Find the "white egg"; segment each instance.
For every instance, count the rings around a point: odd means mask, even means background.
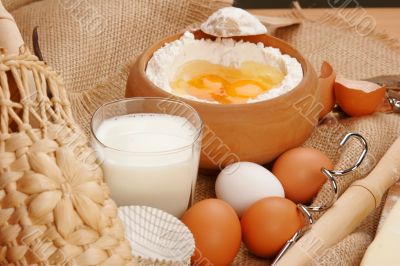
[[[257,164],[249,162],[240,162],[229,165],[221,171],[216,181],[215,188],[217,197],[223,200],[232,206],[240,218],[245,210],[257,201],[263,198],[273,196],[284,197],[284,191],[283,187],[277,178],[267,169]]]

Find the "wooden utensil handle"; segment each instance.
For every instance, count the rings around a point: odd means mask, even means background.
[[[272,27],[276,27],[276,28],[289,26],[302,23],[302,19],[298,18],[290,17],[280,17],[266,16],[258,15],[256,16],[264,25]]]
[[[368,216],[380,203],[383,195],[392,185],[396,183],[400,176],[400,136],[392,145],[371,173],[364,179],[354,182],[339,199],[311,228],[281,259],[276,265],[282,266],[287,265],[295,266],[298,265],[307,265],[314,259],[322,255],[329,248],[340,241],[358,227],[362,220]]]
[[[21,34],[15,21],[11,14],[7,11],[0,0],[0,49],[3,49],[4,54],[19,54],[22,50],[25,54],[30,52],[26,49],[23,50],[20,48],[25,47],[25,44]],[[21,102],[21,96],[33,98],[36,94],[36,87],[32,71],[25,71],[27,86],[18,86],[13,77],[12,71],[8,71],[7,74],[9,88],[10,100],[13,102]],[[30,114],[30,122],[31,126],[39,128],[40,124],[36,117]],[[14,120],[10,119],[10,125],[9,123],[10,128],[14,128],[16,125],[11,123]],[[21,110],[16,110],[17,114],[20,115],[22,114]],[[21,93],[21,90],[24,90],[24,93]]]
[[[22,45],[24,45],[24,41],[12,15],[7,11],[0,0],[0,48],[6,49],[6,53],[13,54],[19,53],[19,50]]]

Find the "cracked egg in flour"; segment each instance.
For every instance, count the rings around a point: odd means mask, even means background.
[[[253,43],[235,40],[230,38],[202,39],[198,40],[191,32],[185,32],[181,38],[166,44],[155,52],[147,64],[146,75],[154,84],[168,92],[181,97],[199,101],[220,104],[231,104],[255,102],[270,99],[282,95],[297,86],[304,76],[300,63],[294,58],[281,52],[278,48],[266,47],[261,43]]]

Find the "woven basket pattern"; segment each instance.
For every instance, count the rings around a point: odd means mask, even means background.
[[[138,265],[132,258],[130,247],[124,236],[124,232],[121,221],[117,217],[117,209],[115,203],[110,199],[108,189],[102,178],[102,172],[96,162],[95,155],[87,143],[86,138],[73,121],[69,103],[61,80],[49,67],[22,48],[20,55],[0,54],[0,265]]]

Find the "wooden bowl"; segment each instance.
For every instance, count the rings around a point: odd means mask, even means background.
[[[320,109],[320,105],[317,76],[309,62],[295,49],[287,43],[277,38],[266,35],[235,37],[235,39],[256,43],[261,42],[266,46],[278,47],[283,54],[287,54],[297,59],[301,64],[303,71],[303,78],[297,87],[287,93],[272,99],[253,103],[241,104],[229,104],[225,105],[200,102],[179,97],[167,92],[153,84],[146,76],[145,71],[147,64],[154,52],[165,44],[179,39],[183,34],[177,34],[164,39],[153,45],[141,54],[131,69],[126,88],[126,97],[136,97],[141,96],[154,97],[177,98],[189,104],[197,110],[204,122],[205,126],[203,135],[202,154],[199,167],[205,170],[211,170],[220,169],[228,164],[238,161],[249,161],[261,164],[270,162],[283,152],[291,148],[299,146],[309,137],[317,122]],[[213,38],[197,30],[195,34],[196,38]]]

